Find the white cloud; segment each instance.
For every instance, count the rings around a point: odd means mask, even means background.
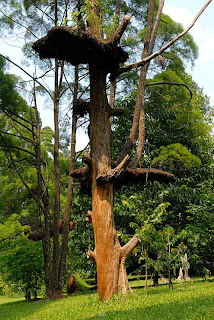
[[[207,31],[201,31],[200,36],[200,47],[199,56],[200,60],[203,60],[210,61],[214,62],[214,32],[212,33],[211,33]]]
[[[208,30],[204,30],[201,25],[198,21],[196,23],[190,31],[190,32],[193,36],[195,42],[196,42],[199,47],[199,60],[203,59],[211,61],[214,61],[214,32],[212,32]],[[194,18],[191,12],[186,8],[179,8],[172,6],[166,5],[164,8],[164,13],[168,14],[175,21],[183,24],[184,28],[188,27],[193,20]]]
[[[194,18],[191,12],[186,8],[180,8],[173,6],[165,5],[164,8],[164,13],[170,16],[173,20],[177,22],[182,23],[183,27],[186,28],[190,25]],[[201,31],[201,28],[199,22],[196,22],[194,26],[190,31],[190,32],[193,36],[196,42]]]

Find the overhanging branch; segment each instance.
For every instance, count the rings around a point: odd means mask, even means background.
[[[149,87],[147,86],[163,85],[167,85],[182,86],[186,88],[189,92],[190,94],[190,98],[188,102],[190,102],[193,96],[191,89],[185,84],[181,83],[172,82],[168,81],[161,81],[159,82],[155,82],[147,83],[146,86]]]
[[[185,30],[175,37],[164,46],[160,49],[147,57],[135,63],[130,64],[118,69],[113,73],[111,74],[110,79],[112,81],[113,81],[121,74],[133,70],[131,69],[136,69],[140,67],[145,65],[145,64],[153,59],[169,48],[172,45],[187,33],[195,24],[198,19],[204,11],[212,1],[213,0],[208,0],[196,16],[193,20],[192,22]]]

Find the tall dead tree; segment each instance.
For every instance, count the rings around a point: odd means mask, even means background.
[[[208,1],[188,28],[162,48],[156,52],[152,53],[163,6],[164,1],[160,1],[159,8],[154,22],[154,0],[149,0],[148,11],[148,23],[146,37],[141,61],[120,68],[120,63],[125,63],[129,56],[119,45],[120,40],[130,21],[130,16],[125,16],[115,32],[110,38],[104,38],[102,24],[102,17],[100,1],[90,0],[87,4],[87,29],[55,26],[45,36],[34,43],[33,47],[39,54],[41,59],[48,58],[53,58],[67,61],[74,65],[81,64],[88,64],[90,76],[90,103],[77,103],[78,110],[84,110],[89,113],[90,121],[89,129],[90,149],[90,156],[83,159],[87,164],[84,168],[73,172],[72,176],[80,179],[86,190],[86,182],[90,180],[92,199],[92,211],[87,212],[92,223],[95,241],[95,250],[88,252],[88,257],[96,263],[97,269],[98,293],[101,300],[105,301],[117,293],[126,293],[129,287],[125,267],[125,260],[140,241],[135,235],[124,247],[120,245],[114,223],[114,215],[113,210],[114,202],[113,195],[115,186],[120,186],[128,181],[142,183],[150,179],[166,182],[172,182],[176,180],[172,174],[154,169],[141,169],[127,168],[130,162],[136,166],[143,151],[144,119],[143,105],[145,82],[149,62],[168,48],[177,40],[183,36],[194,24],[197,19],[212,0]],[[133,124],[128,141],[121,152],[116,168],[112,168],[111,159],[111,131],[110,118],[122,113],[108,104],[106,89],[106,75],[110,73],[110,78],[113,82],[119,75],[135,68],[141,68],[136,105],[134,113]],[[139,130],[139,146],[136,157],[132,160],[128,155],[134,144]]]

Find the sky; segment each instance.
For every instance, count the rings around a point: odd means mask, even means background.
[[[194,70],[188,70],[188,72],[192,74],[193,78],[204,91],[210,98],[211,105],[214,105],[214,83],[213,79],[214,65],[214,0],[211,3],[203,13],[198,20],[190,32],[193,36],[194,40],[199,48],[199,56],[195,63]],[[168,14],[172,19],[183,24],[184,27],[187,27],[196,15],[206,2],[205,0],[166,0],[165,2],[164,13]]]
[[[210,97],[211,104],[214,105],[214,83],[213,79],[214,65],[214,0],[211,3],[190,31],[195,41],[199,48],[199,56],[195,63],[194,69],[188,69],[187,71],[192,74],[193,78],[204,91],[204,93]],[[165,0],[164,13],[168,14],[172,19],[183,24],[185,28],[189,25],[206,2],[206,0]],[[20,36],[20,41],[11,37],[6,40],[2,38],[0,40],[0,53],[8,56],[15,62],[20,65],[22,60],[21,48],[23,43],[21,34]],[[41,105],[40,112],[42,118],[43,126],[50,125],[53,129],[53,117],[50,109],[44,109]],[[79,131],[77,142],[77,150],[80,150],[86,146],[88,142],[87,136],[81,131]],[[26,75],[21,72],[15,67],[11,67],[10,72],[16,74],[17,74],[26,79]],[[42,99],[39,104],[43,104]]]

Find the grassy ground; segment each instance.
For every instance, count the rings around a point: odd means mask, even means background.
[[[119,297],[115,297],[107,303],[98,302],[97,294],[75,295],[64,299],[52,301],[38,301],[34,302],[16,301],[8,298],[0,297],[0,319],[5,320],[16,320],[20,319],[25,320],[84,320],[96,320],[101,319],[110,320],[114,319],[119,320],[142,320],[161,320],[174,319],[187,320],[214,319],[214,282],[195,282],[191,281],[189,282],[176,284],[172,290],[169,290],[167,286],[162,286],[158,288],[151,288],[147,290],[141,289],[135,289],[137,295],[129,295],[125,298]]]

